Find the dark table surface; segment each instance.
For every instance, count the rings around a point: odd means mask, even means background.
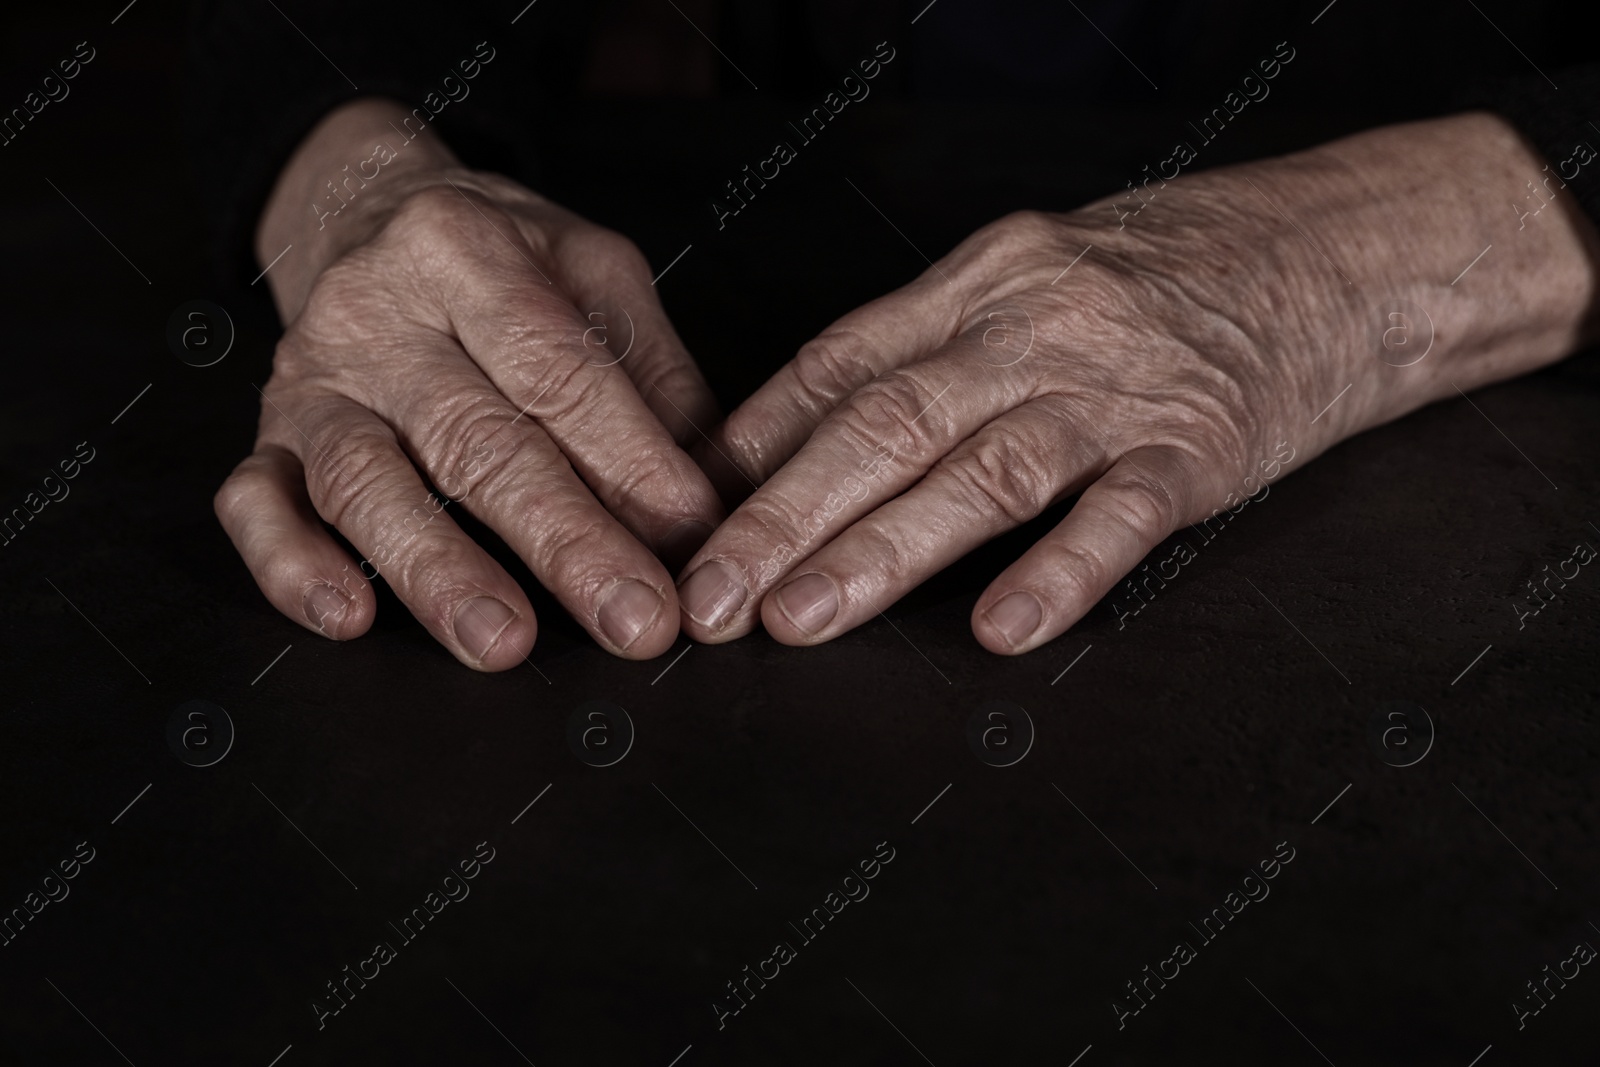
[[[819,649],[778,647],[762,634],[716,648],[682,642],[652,662],[619,662],[595,647],[539,592],[541,638],[527,667],[481,676],[454,663],[386,593],[368,636],[337,646],[278,616],[257,591],[211,514],[210,494],[249,446],[272,339],[235,305],[238,336],[226,360],[207,369],[181,363],[165,341],[167,319],[182,302],[218,298],[169,109],[171,45],[131,30],[101,72],[122,99],[83,84],[27,150],[4,160],[10,339],[0,432],[5,509],[86,440],[95,459],[0,553],[5,910],[75,852],[93,857],[0,951],[0,1063],[1592,1063],[1600,977],[1591,966],[1518,1027],[1511,1004],[1583,942],[1600,944],[1594,615],[1600,579],[1588,567],[1520,630],[1513,603],[1544,566],[1600,541],[1594,355],[1436,406],[1345,443],[1247,507],[1139,616],[1121,628],[1107,605],[1038,652],[1003,660],[971,638],[968,612],[985,582],[1060,514],[995,542],[892,607],[877,621]],[[702,205],[704,179],[775,115],[746,104],[593,105],[553,133],[559,158],[609,150],[616,165],[550,179],[574,208],[632,234],[658,266],[693,245],[662,285],[667,308],[733,404],[794,347],[843,310],[910,278],[925,265],[842,179],[870,191],[896,224],[928,251],[1024,204],[1065,207],[1118,184],[1164,117],[946,106],[868,110],[719,235]],[[231,748],[214,764],[188,766],[168,741],[174,713],[191,700],[224,708],[231,724]],[[1226,151],[1237,157],[1350,128],[1351,117],[1301,109],[1268,116]],[[621,760],[600,768],[580,760],[570,733],[597,701],[626,710],[634,737]],[[396,929],[478,849],[493,857],[412,941]],[[345,1007],[317,1023],[327,984],[387,943],[395,954]],[[796,929],[875,853],[893,856],[812,941]],[[969,722],[994,702],[1009,710],[1009,767],[981,761]],[[794,953],[746,1006],[720,1023],[713,1004],[786,942]],[[1121,1022],[1112,1003],[1187,941],[1195,958]],[[1371,726],[1407,701],[1408,767],[1380,759]],[[1245,875],[1285,854],[1264,900],[1239,905]],[[981,152],[952,167],[952,143],[1027,145],[1011,162]],[[1241,910],[1213,942],[1195,928],[1230,901]],[[216,755],[230,729],[214,711],[205,724]],[[612,754],[626,745],[621,717],[610,711]]]

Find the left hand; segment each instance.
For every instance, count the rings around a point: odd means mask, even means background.
[[[1063,521],[989,585],[972,612],[977,639],[995,653],[1023,653],[1066,631],[1167,536],[1184,525],[1236,512],[1293,461],[1303,463],[1343,438],[1441,397],[1550,362],[1575,348],[1595,292],[1594,230],[1574,211],[1546,213],[1548,225],[1519,232],[1506,203],[1543,162],[1502,119],[1473,115],[1378,130],[1284,159],[1198,174],[1063,214],[1020,212],[980,230],[914,282],[843,317],[730,416],[700,457],[731,483],[761,484],[690,561],[680,586],[684,630],[701,641],[724,641],[751,631],[757,616],[780,643],[822,643],[864,622],[960,556],[1074,493],[1083,494]],[[1429,360],[1403,368],[1381,359],[1385,305],[1398,298],[1427,309],[1435,332]],[[1500,259],[1459,287],[1449,279],[1491,240]],[[1377,195],[1386,188],[1427,200],[1427,211]]]

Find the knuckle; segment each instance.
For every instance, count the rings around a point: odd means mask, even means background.
[[[427,442],[424,452],[430,476],[448,497],[464,496],[476,483],[497,480],[508,470],[523,438],[516,434],[501,434],[510,422],[497,405],[485,397],[451,404],[423,433]]]
[[[504,395],[516,408],[538,401],[537,411],[529,409],[529,415],[542,419],[570,414],[594,398],[589,393],[604,380],[601,375],[610,368],[588,364],[582,334],[587,324],[569,308],[559,312],[544,304],[542,294],[533,294],[525,304],[520,301],[506,309],[505,319],[491,326],[493,348],[506,354],[494,368],[493,377]]]
[[[1038,249],[1042,240],[1050,233],[1052,225],[1051,217],[1042,211],[1027,209],[1013,212],[997,220],[980,230],[978,243],[989,256],[1009,256]]]
[[[841,584],[846,592],[858,581],[872,581],[876,579],[886,579],[892,583],[915,573],[917,566],[917,556],[902,536],[897,535],[896,528],[882,522],[870,514],[851,527],[850,535],[859,551],[856,558],[872,560],[872,570],[869,576],[858,570],[854,576],[846,576]]]
[[[460,237],[468,215],[476,216],[466,195],[448,186],[433,185],[410,192],[394,211],[387,228],[405,237],[449,241]]]
[[[600,515],[574,515],[551,523],[539,551],[548,584],[587,605],[594,604],[602,587],[616,574],[625,572],[618,567],[612,545],[608,545],[614,526]]]
[[[302,357],[303,349],[323,339],[359,330],[361,311],[371,305],[373,276],[358,254],[339,259],[320,272],[308,291],[301,313],[289,327],[275,349],[275,364],[293,363]]]
[[[490,328],[496,341],[508,351],[524,353],[512,367],[513,373],[544,373],[552,362],[573,369],[584,364],[584,332],[592,324],[563,299],[539,289],[526,289],[511,297],[502,307],[502,313]],[[559,360],[551,360],[556,356],[566,357]]]
[[[485,282],[493,280],[503,286],[507,277],[522,277],[531,261],[540,259],[548,250],[548,237],[540,227],[519,225],[520,215],[499,189],[477,189],[478,181],[463,179],[459,186],[432,185],[408,193],[384,225],[379,246],[393,244],[404,251],[416,275],[430,277],[465,271]]]
[[[1022,209],[1003,216],[996,224],[997,230],[1009,239],[1032,239],[1049,230],[1052,224],[1051,216],[1044,212],[1034,209]]]
[[[804,524],[814,513],[804,511],[796,504],[769,490],[760,492],[741,505],[737,514],[738,536],[732,543],[740,546],[739,555],[757,555],[769,545],[774,547],[789,546],[796,552],[811,538]]]
[[[1056,543],[1053,547],[1057,557],[1056,564],[1052,569],[1052,581],[1058,593],[1066,603],[1086,606],[1096,601],[1121,576],[1113,573],[1105,558],[1088,547],[1072,543]]]
[[[863,344],[858,335],[846,330],[831,329],[803,344],[793,362],[793,371],[801,402],[816,416],[832,410],[874,373],[870,365],[861,355]]]
[[[259,493],[257,480],[253,475],[260,461],[253,455],[241,462],[219,487],[213,497],[213,511],[224,524],[233,519],[246,517]]]
[[[520,364],[512,373],[521,383],[513,391],[512,401],[518,405],[537,402],[537,410],[530,409],[529,414],[537,417],[541,422],[578,420],[590,413],[598,412],[604,400],[607,368],[596,368],[559,350],[549,350]]]
[[[1217,380],[1194,380],[1172,398],[1165,417],[1168,421],[1166,431],[1172,446],[1186,454],[1232,457],[1247,457],[1250,452],[1250,428],[1253,422],[1250,405],[1229,395],[1226,385]]]
[[[674,399],[674,403],[683,403],[683,398],[691,396],[704,387],[703,379],[693,364],[682,359],[670,358],[647,358],[637,362],[633,370],[637,391],[647,399],[658,393]]]
[[[255,563],[255,576],[258,584],[263,590],[292,591],[300,592],[309,577],[306,562],[301,556],[294,554],[288,546],[282,543],[273,543],[267,547],[264,553]]]
[[[1149,324],[1150,308],[1166,306],[1167,298],[1146,279],[1137,278],[1122,268],[1088,256],[1059,281],[1058,315],[1046,317],[1052,343],[1070,345],[1073,337],[1087,335],[1102,343],[1125,345],[1130,337],[1151,343]]]
[[[1048,472],[1036,458],[1034,447],[1009,430],[990,430],[966,448],[942,460],[938,467],[955,485],[958,492],[981,512],[998,514],[1018,525],[1038,516],[1049,499]]]
[[[855,393],[834,417],[846,431],[856,436],[870,453],[886,447],[894,454],[921,452],[934,443],[939,416],[928,405],[935,393],[924,388],[909,372],[897,371],[879,377]]]
[[[1153,542],[1165,536],[1176,525],[1179,508],[1175,492],[1168,483],[1143,475],[1123,476],[1102,496],[1099,505],[1105,513],[1146,542]]]
[[[647,447],[643,449],[623,449],[626,459],[620,459],[601,474],[598,488],[608,507],[616,507],[624,502],[647,501],[653,510],[679,506],[680,502],[682,478],[671,458],[658,449]]]
[[[463,577],[476,571],[466,545],[450,537],[417,537],[397,546],[381,570],[389,585],[403,594],[408,608],[423,625],[435,633],[450,634],[454,632],[455,613],[465,600],[482,592],[482,587]]]
[[[642,252],[632,240],[613,230],[597,227],[582,231],[581,240],[586,254],[599,262],[634,275],[650,276],[650,265]]]
[[[325,444],[319,444],[303,457],[308,492],[319,513],[331,524],[341,529],[360,522],[364,510],[370,506],[382,481],[391,473],[395,444],[389,436],[372,430],[355,430]],[[337,460],[329,449],[337,450]]]
[[[405,308],[403,294],[412,294],[412,274],[397,268],[398,258],[390,249],[368,244],[341,257],[322,270],[311,285],[300,313],[288,327],[275,352],[275,371],[306,376],[327,367],[352,366],[370,361],[375,353],[394,350],[397,318],[408,318],[418,310],[415,305]],[[414,292],[423,296],[425,288]]]

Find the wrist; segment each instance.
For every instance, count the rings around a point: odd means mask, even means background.
[[[1310,320],[1309,350],[1340,364],[1353,394],[1327,416],[1340,437],[1389,421],[1425,404],[1551,364],[1593,339],[1600,239],[1557,174],[1511,125],[1497,116],[1478,113],[1369,131],[1267,164],[1253,178],[1298,229],[1280,225],[1279,243],[1302,247],[1309,270],[1323,270],[1323,321]],[[1276,212],[1252,192],[1262,210]]]
[[[255,254],[262,269],[274,264],[266,276],[282,319],[287,322],[297,313],[317,276],[335,260],[371,237],[408,193],[423,185],[439,183],[439,174],[461,164],[432,130],[421,126],[407,109],[390,99],[366,98],[343,104],[324,117],[295,149],[269,195],[255,234]]]

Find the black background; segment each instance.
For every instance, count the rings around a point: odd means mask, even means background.
[[[580,1063],[678,1064],[1072,1062],[1173,1063],[1469,1064],[1591,1062],[1600,979],[1589,967],[1520,1032],[1509,1003],[1581,941],[1599,944],[1594,612],[1600,581],[1587,569],[1521,631],[1512,606],[1524,581],[1600,537],[1593,458],[1600,398],[1593,355],[1426,410],[1341,445],[1249,507],[1124,630],[1104,604],[1060,640],[1016,660],[983,653],[966,626],[976,594],[1061,512],[988,546],[856,631],[820,649],[784,649],[762,635],[633,664],[603,654],[539,592],[540,640],[526,668],[483,676],[458,665],[384,592],[371,634],[336,646],[279,617],[259,594],[211,514],[210,495],[249,446],[273,338],[244,324],[228,359],[204,370],[181,364],[164,342],[169,314],[186,300],[227,298],[208,269],[196,174],[180,146],[182,10],[143,0],[110,26],[121,3],[23,15],[5,41],[5,106],[85,37],[100,55],[17,143],[0,150],[7,322],[0,506],[10,510],[85,439],[97,457],[0,555],[5,843],[0,908],[10,910],[83,840],[97,856],[0,954],[0,1063],[243,1063],[417,1062]],[[551,119],[547,194],[635,238],[658,268],[693,244],[661,286],[667,309],[731,406],[831,318],[917,274],[926,264],[843,180],[856,182],[916,244],[936,257],[976,226],[1017,207],[1065,208],[1116,187],[1169,148],[1182,106],[996,100],[950,89],[856,108],[720,234],[704,201],[786,117],[784,100],[589,102]],[[1240,7],[1193,92],[1208,102],[1286,36],[1301,56],[1202,163],[1280,151],[1436,104],[1454,82],[1527,72],[1520,56],[1470,4],[1414,12],[1344,0],[1311,27],[1321,4]],[[483,840],[497,858],[394,962],[320,1032],[309,1004]],[[1283,840],[1297,851],[1270,888],[1119,1033],[1110,1001],[1179,940]],[[166,744],[168,717],[192,698],[221,704],[238,732],[228,757],[207,769],[184,765]],[[627,708],[638,734],[625,760],[605,769],[580,763],[565,740],[573,710],[596,698]],[[1438,732],[1428,757],[1406,769],[1381,763],[1366,741],[1373,711],[1392,699],[1425,706]],[[968,749],[967,719],[993,699],[1025,707],[1038,735],[1022,763],[995,769]],[[886,840],[896,858],[814,943],[801,947],[789,928]],[[1481,8],[1541,66],[1571,56],[1572,36],[1534,6],[1485,3]],[[719,1033],[710,1003],[784,939],[799,957]],[[917,30],[972,13],[942,0]]]

